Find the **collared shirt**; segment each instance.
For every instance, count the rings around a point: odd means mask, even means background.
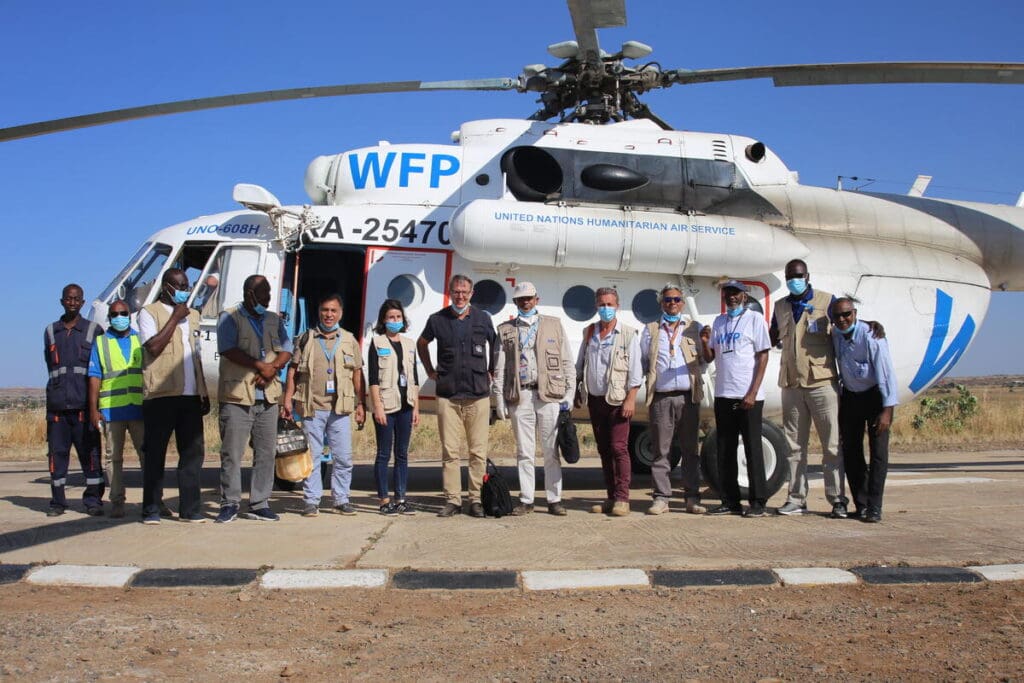
[[[327,382],[330,378],[328,372],[329,364],[327,358],[328,353],[333,358],[340,351],[339,346],[341,342],[341,328],[331,332],[323,332],[318,325],[309,329],[309,340],[305,346],[305,354],[320,354],[310,358],[307,364],[309,375],[308,381],[311,389],[310,393],[312,406],[303,408],[308,412],[318,410],[333,411],[336,403],[337,393],[327,394]],[[303,362],[303,348],[294,349],[292,358],[290,362],[292,366],[297,367]],[[354,363],[361,363],[361,358],[354,359]]]
[[[111,408],[102,408],[101,412],[105,422],[142,420],[142,405],[127,405]],[[111,329],[108,329],[104,336],[116,340],[120,350],[126,362],[130,362],[132,337],[138,337],[137,333],[129,328],[128,334],[121,336]],[[94,343],[89,361],[88,372],[88,377],[94,377],[102,380],[103,374],[99,355],[99,345]]]
[[[599,334],[600,323],[594,323],[593,332],[586,346],[586,372],[587,390],[591,395],[601,396],[605,395],[608,389],[607,376],[613,347],[617,335],[621,334],[617,320],[616,325],[612,332],[602,339]],[[636,334],[626,349],[629,364],[627,374],[626,387],[627,391],[641,385],[644,377],[642,369],[640,349],[639,334]]]
[[[791,294],[784,298],[791,305],[793,318],[795,322],[799,321],[808,303],[814,296],[814,291],[812,287],[808,286],[804,293],[798,296]],[[770,329],[771,335],[777,336],[778,332],[777,313],[773,313]],[[831,308],[837,298],[833,295],[829,304],[827,315],[831,320]]]
[[[90,356],[95,339],[103,333],[103,327],[83,317],[79,317],[75,324],[70,328],[65,327],[64,322],[59,319],[46,328],[43,333],[44,345],[44,357],[49,377],[46,388],[47,408],[52,411],[81,410],[87,407],[87,382],[86,375]],[[51,348],[48,332],[51,328],[55,332],[53,348]],[[92,325],[92,335],[88,334]]]
[[[747,308],[743,313],[735,318],[731,318],[726,314],[720,314],[713,322],[709,347],[715,350],[716,373],[715,378],[715,397],[741,399],[748,393],[753,380],[756,354],[770,349],[770,343],[767,326],[762,315]],[[760,401],[765,399],[765,384],[762,380],[754,400]]]
[[[190,339],[188,317],[184,317],[178,324],[177,328],[180,334],[183,348],[183,357],[182,368],[184,375],[184,388],[182,392],[182,396],[193,396],[198,394],[197,390],[193,357],[193,340]],[[141,309],[138,315],[138,322],[140,342],[144,345],[159,332],[154,319],[148,311]],[[161,301],[160,303],[169,313],[173,311],[173,307]]]
[[[682,316],[673,335],[670,327],[663,320],[659,321],[658,336],[658,355],[656,361],[656,375],[654,391],[659,392],[687,391],[691,390],[691,380],[682,349],[683,331],[690,322],[689,316]],[[641,335],[640,346],[642,364],[646,367],[653,338],[645,325]]]
[[[848,338],[839,331],[838,327],[833,327],[832,340],[843,386],[848,390],[859,393],[877,386],[882,394],[882,407],[891,407],[898,404],[898,388],[890,353],[886,339],[876,339],[870,332],[869,326],[861,321],[857,321],[852,336]]]
[[[238,347],[238,331],[234,316],[227,312],[223,312],[220,317],[217,326],[217,341],[218,351],[221,355],[226,351]],[[262,344],[264,316],[254,316],[243,305],[238,308],[253,327]],[[279,324],[278,335],[281,345],[281,352],[293,353],[293,343],[285,327],[283,319],[278,317]],[[256,388],[255,398],[260,401],[265,397],[262,389]],[[266,351],[261,355],[265,356]],[[262,356],[259,360],[263,360]]]
[[[536,337],[539,327],[539,315],[535,315],[528,319],[517,316],[515,320],[521,350],[519,359],[515,359],[519,370],[521,384],[536,384],[538,380],[538,373],[536,359]]]

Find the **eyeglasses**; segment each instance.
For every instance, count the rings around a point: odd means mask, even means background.
[[[129,317],[130,315],[129,311],[126,310],[122,311],[110,311],[108,316],[111,320],[115,317]]]
[[[834,314],[837,319],[843,319],[848,318],[854,315],[855,310],[851,310],[849,311],[841,312],[837,312]]]
[[[663,297],[662,301],[668,303],[679,303],[683,301],[683,297]]]

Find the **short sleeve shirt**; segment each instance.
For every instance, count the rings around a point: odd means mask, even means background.
[[[759,313],[748,309],[736,318],[730,318],[725,314],[720,315],[713,321],[710,346],[715,352],[716,375],[715,380],[715,396],[720,398],[741,399],[747,394],[753,378],[755,363],[755,354],[770,349],[770,343],[767,324]],[[765,383],[761,382],[755,400],[765,400]]]

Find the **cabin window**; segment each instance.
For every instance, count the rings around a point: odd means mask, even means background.
[[[166,244],[146,242],[136,253],[128,263],[101,294],[100,299],[108,305],[117,299],[123,299],[128,305],[131,312],[135,313],[147,303],[171,253],[172,247]]]
[[[587,285],[576,285],[568,289],[563,296],[562,302],[562,306],[566,314],[573,320],[581,322],[590,320],[596,314],[595,295],[595,291]]]
[[[633,298],[631,307],[634,315],[638,321],[645,324],[659,320],[661,313],[661,307],[658,301],[658,292],[653,289],[645,289],[637,293]]]
[[[387,288],[387,298],[398,300],[407,309],[418,306],[423,301],[424,295],[424,287],[422,282],[415,275],[407,274],[401,274],[392,279]]]
[[[194,293],[190,306],[201,313],[202,318],[216,320],[221,312],[242,300],[243,283],[248,276],[259,273],[261,250],[258,245],[233,245],[229,244],[221,247],[209,261],[206,271],[193,283]]]
[[[499,283],[493,280],[482,280],[474,284],[471,304],[476,307],[484,310],[493,315],[499,313],[506,304],[507,298],[504,287]]]

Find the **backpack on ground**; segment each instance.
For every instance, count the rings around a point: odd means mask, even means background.
[[[507,483],[491,460],[487,459],[486,468],[481,491],[481,502],[486,515],[498,518],[511,514],[513,506],[510,490]]]

